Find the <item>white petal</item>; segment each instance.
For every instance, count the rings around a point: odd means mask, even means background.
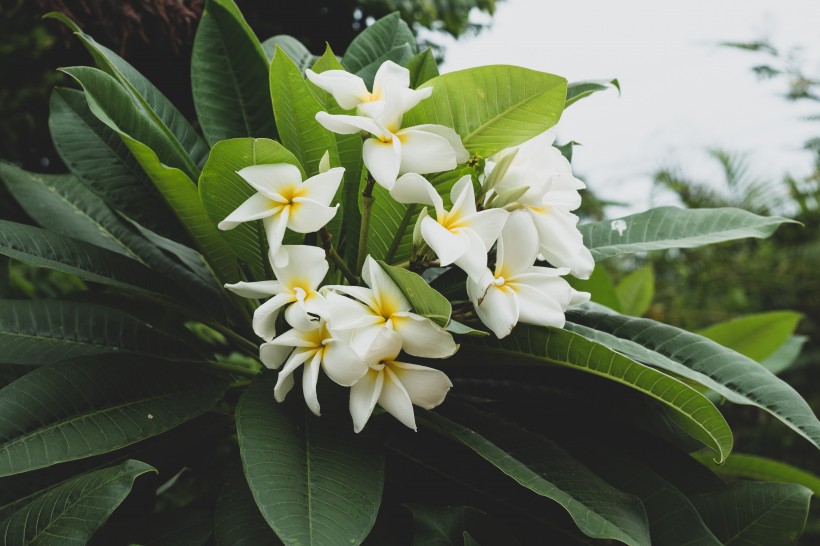
[[[325,372],[332,381],[342,386],[348,387],[353,385],[367,373],[368,368],[363,359],[347,345],[341,341],[331,341],[326,345],[322,361],[322,365]]]
[[[480,304],[476,306],[477,313],[482,322],[500,339],[509,335],[519,319],[519,312],[518,299],[510,289],[504,289],[491,285],[487,289]]]
[[[303,330],[292,329],[283,333],[264,345],[272,347],[276,346],[294,348],[319,348],[321,343],[317,343],[315,332],[307,332]]]
[[[270,369],[278,369],[285,361],[293,350],[293,346],[283,346],[269,342],[265,342],[260,347],[260,359],[265,366]]]
[[[389,190],[392,188],[399,174],[401,159],[401,144],[398,138],[392,138],[390,142],[384,142],[375,138],[366,139],[363,145],[363,161],[365,166],[375,181],[383,187]]]
[[[359,302],[335,293],[331,293],[326,295],[327,305],[327,319],[331,329],[345,330],[370,326],[382,323],[383,319],[375,314],[371,308]]]
[[[302,380],[303,394],[307,406],[315,415],[320,416],[320,406],[318,400],[316,389],[318,381],[319,373],[321,366],[321,352],[317,351],[310,360],[305,363]]]
[[[524,211],[515,211],[508,216],[497,245],[496,276],[510,277],[530,270],[534,263],[538,252],[538,233],[529,214]]]
[[[378,401],[379,405],[403,424],[413,430],[417,430],[412,403],[408,394],[401,382],[388,365],[384,370],[384,379],[383,386]]]
[[[392,362],[389,367],[403,386],[413,404],[428,410],[432,409],[443,402],[448,392],[453,385],[447,376],[439,370],[418,365],[400,362]]]
[[[321,324],[322,315],[318,313],[313,313],[311,309],[307,306],[305,302],[296,301],[287,308],[285,312],[285,318],[288,324],[295,329],[303,331],[312,330],[318,328]]]
[[[263,281],[249,282],[241,281],[234,284],[225,284],[225,288],[242,297],[256,299],[266,298],[280,293],[285,289],[278,280]]]
[[[324,249],[317,247],[305,245],[283,245],[283,249],[287,250],[289,258],[288,265],[282,268],[274,267],[273,269],[277,279],[285,286],[291,289],[298,286],[307,291],[308,287],[315,290],[324,278],[329,268]]]
[[[469,230],[476,234],[484,247],[486,252],[488,252],[499,236],[505,224],[509,214],[506,210],[500,209],[488,209],[464,217],[461,223],[469,227]]]
[[[381,393],[384,380],[384,376],[383,372],[370,369],[364,376],[351,387],[349,403],[349,408],[354,426],[354,431],[357,433],[363,429],[369,419]]]
[[[384,271],[373,258],[368,255],[365,262],[363,270],[363,279],[373,291],[380,311],[385,318],[389,318],[394,313],[402,311],[408,311],[411,307],[409,302],[402,291],[390,277]]]
[[[444,211],[442,198],[428,180],[416,173],[407,173],[398,178],[394,186],[390,191],[390,195],[397,201],[404,204],[423,204],[433,206],[439,214]]]
[[[401,350],[402,340],[401,336],[394,331],[388,328],[380,328],[377,335],[373,341],[363,354],[365,361],[368,365],[377,365],[382,362],[395,360]]]
[[[403,112],[406,112],[410,110],[423,100],[428,98],[432,95],[433,89],[431,86],[417,90],[409,89],[404,89],[400,91],[401,103]]]
[[[466,163],[470,157],[469,153],[463,145],[461,138],[452,128],[436,124],[424,124],[411,127],[411,129],[423,131],[435,134],[446,139],[455,153],[457,164]],[[426,88],[420,91],[428,89],[432,90],[432,88]]]
[[[476,213],[475,202],[475,195],[471,175],[465,175],[458,180],[453,186],[450,194],[453,205],[451,209],[451,214],[456,214],[459,216],[467,216]]]
[[[271,341],[276,336],[275,325],[276,319],[282,307],[295,300],[293,295],[289,293],[280,293],[267,301],[254,311],[252,323],[253,329],[256,334],[267,341]]]
[[[439,259],[442,267],[452,264],[469,249],[469,239],[464,233],[452,233],[430,217],[426,217],[422,220],[421,227],[421,231],[422,237],[434,252]]]
[[[578,219],[574,214],[559,209],[549,208],[542,212],[530,209],[533,220],[539,234],[539,252],[555,267],[569,267],[573,275],[579,278],[588,278],[594,268],[594,261],[589,251],[583,244],[583,238],[576,226]]]
[[[252,221],[268,217],[276,214],[281,207],[271,202],[270,198],[261,193],[257,192],[245,201],[222,221],[218,225],[219,230],[229,230],[234,228],[243,222]]]
[[[305,72],[308,79],[315,85],[330,93],[342,109],[348,110],[356,107],[363,101],[367,100],[370,95],[362,78],[348,72],[341,70],[330,70],[320,73],[316,73],[309,68]]]
[[[336,215],[339,205],[332,207],[327,206],[307,198],[302,197],[298,197],[293,200],[293,206],[291,207],[290,216],[287,227],[296,232],[301,233],[309,233],[317,231],[323,227]]]
[[[483,299],[488,288],[496,280],[493,274],[489,269],[485,269],[483,273],[479,276],[467,279],[465,285],[468,296],[474,306],[478,306]]]
[[[400,91],[402,89],[407,89],[410,84],[410,74],[408,69],[388,60],[381,64],[374,77],[373,90],[373,94],[378,96]]]
[[[483,274],[487,267],[487,250],[483,242],[473,230],[466,228],[463,232],[469,242],[466,251],[457,259],[453,263],[464,271],[471,278],[480,278]]]
[[[327,295],[330,292],[334,292],[338,294],[344,294],[352,297],[356,299],[360,302],[371,308],[376,308],[378,305],[374,292],[370,288],[357,286],[332,285],[322,287],[322,291]]]
[[[402,338],[402,350],[411,355],[426,358],[447,358],[456,352],[457,346],[451,334],[429,319],[413,313],[403,312],[395,314],[391,317],[393,328]]]
[[[269,258],[271,263],[282,262],[281,258],[277,260],[277,255],[280,251],[289,219],[291,206],[287,206],[282,208],[280,213],[275,216],[263,219],[263,224],[266,234],[267,241],[269,246]],[[285,259],[285,265],[288,259]]]
[[[564,312],[571,298],[571,289],[567,282],[560,278],[551,278],[548,292],[542,289],[537,290],[529,285],[519,285],[515,287],[518,294],[519,312],[519,320],[525,323],[543,326],[553,326],[563,328],[565,321]]]
[[[329,131],[339,134],[355,134],[364,131],[378,137],[385,134],[385,129],[379,126],[377,122],[367,117],[346,115],[333,115],[326,112],[320,111],[315,116],[316,121]]]
[[[344,167],[335,167],[325,172],[312,177],[303,182],[301,188],[301,195],[326,206],[329,206],[335,196],[340,185],[345,171]]]
[[[256,190],[274,199],[282,193],[283,188],[288,188],[300,183],[302,179],[301,173],[297,167],[288,163],[251,165],[236,172],[241,177]]]
[[[312,356],[316,351],[312,349],[306,350],[298,350],[294,352],[285,364],[283,368],[279,373],[278,379],[274,389],[274,396],[277,402],[283,402],[286,396],[292,388],[294,384],[292,375],[296,369]]]
[[[397,132],[396,136],[401,142],[402,146],[401,153],[400,172],[405,173],[410,172],[420,174],[440,172],[454,169],[457,165],[455,151],[446,139],[435,134],[423,131],[419,131],[412,127]]]

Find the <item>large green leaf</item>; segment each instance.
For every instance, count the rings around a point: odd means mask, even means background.
[[[583,533],[593,538],[614,539],[629,545],[649,545],[649,528],[643,508],[638,499],[616,489],[593,473],[559,446],[546,438],[520,428],[515,424],[479,410],[448,404],[444,415],[428,412],[418,415],[419,423],[468,447],[524,487],[559,504],[566,510]]]
[[[591,293],[591,301],[606,307],[614,311],[621,312],[621,303],[613,280],[610,274],[602,265],[598,265],[594,269],[588,279],[581,280],[571,276],[566,277],[573,288],[579,291],[585,291]]]
[[[174,151],[165,135],[129,99],[124,90],[113,78],[93,68],[74,67],[63,69],[84,87],[89,107],[96,117],[118,133],[192,237],[202,252],[221,279],[232,278],[235,274],[235,259],[209,219],[197,193],[196,185],[179,167]]]
[[[109,452],[169,430],[211,409],[227,389],[227,381],[202,366],[151,359],[139,356],[98,355],[81,361],[56,363],[35,370],[0,390],[0,476],[22,473],[58,463]]]
[[[660,207],[618,219],[586,224],[579,226],[584,238],[584,243],[597,261],[621,254],[675,248],[690,248],[748,237],[767,238],[782,224],[795,221],[779,217],[763,217],[740,209],[730,208],[700,209],[682,209],[675,207]]]
[[[411,29],[401,18],[397,11],[380,19],[356,36],[347,49],[342,59],[342,63],[348,71],[360,75],[365,81],[368,86],[372,84],[376,71],[384,61],[390,59],[402,65],[403,59],[396,55],[397,50],[406,50],[409,57],[416,53],[415,38]]]
[[[654,293],[654,273],[651,265],[647,265],[630,273],[619,282],[615,290],[620,305],[617,310],[623,314],[635,316],[642,316],[648,311],[651,304]]]
[[[107,73],[122,85],[135,105],[142,111],[163,134],[173,150],[174,154],[183,164],[182,169],[190,176],[194,178],[198,177],[198,169],[204,162],[208,153],[208,146],[187,120],[160,91],[131,65],[112,51],[98,43],[90,36],[80,31],[76,24],[59,12],[53,12],[46,15],[61,21],[72,29],[92,56],[99,69]]]
[[[398,286],[410,303],[415,313],[428,318],[432,320],[441,326],[446,326],[449,322],[452,308],[449,300],[427,284],[422,277],[417,274],[402,268],[390,266],[380,261],[381,266],[388,275]]]
[[[122,311],[92,304],[57,300],[0,300],[0,344],[3,348],[0,358],[0,362],[25,365],[44,365],[81,356],[103,353],[122,352],[163,357],[169,359],[190,357],[195,353],[187,344],[140,320]]]
[[[298,67],[283,50],[278,49],[274,55],[270,68],[270,90],[276,122],[282,142],[296,157],[303,166],[307,175],[312,176],[319,173],[319,163],[323,155],[328,151],[332,165],[339,165],[339,157],[334,136],[316,121],[315,116],[322,109],[309,88]]]
[[[730,478],[742,478],[766,481],[800,484],[810,489],[814,495],[820,495],[820,477],[807,471],[777,460],[754,455],[735,453],[731,454],[723,464],[716,464],[713,459],[701,453],[693,453],[693,457],[718,475]]]
[[[799,312],[788,311],[775,311],[745,316],[710,326],[697,332],[699,334],[758,362],[762,362],[789,340],[802,316]]]
[[[777,350],[763,360],[761,363],[766,369],[777,375],[790,368],[798,359],[803,349],[803,347],[808,340],[808,336],[799,335],[795,335],[789,337]]]
[[[53,90],[50,102],[49,126],[55,148],[65,164],[81,181],[113,207],[149,228],[177,240],[185,240],[184,230],[146,174],[136,161],[118,134],[96,118],[89,108],[83,93],[76,90],[58,87]]]
[[[218,546],[281,546],[282,543],[271,529],[257,506],[241,468],[237,467],[229,476],[220,493],[216,506],[214,517],[214,532],[216,540]]]
[[[518,546],[519,542],[502,524],[487,514],[475,508],[465,506],[449,507],[409,504],[406,507],[412,511],[414,524],[413,533],[413,546],[466,546],[471,543],[465,538],[465,534],[475,537],[483,544],[489,545],[496,544],[508,546]]]
[[[150,466],[139,461],[129,460],[119,466],[103,469],[78,476],[49,491],[16,511],[0,524],[0,533],[4,538],[4,544],[47,546],[86,545],[97,529],[102,526],[113,512],[128,495],[137,477],[155,470]]]
[[[684,430],[717,453],[722,462],[732,449],[733,441],[731,430],[718,409],[705,397],[696,390],[668,375],[624,356],[603,345],[566,330],[535,327],[519,324],[510,335],[501,340],[486,338],[465,338],[457,357],[461,363],[490,364],[494,366],[515,365],[559,365],[599,376],[620,383],[652,397],[665,405],[672,411],[671,415]]]
[[[161,250],[156,243],[158,236],[149,241],[145,236],[147,230],[141,230],[111,209],[104,201],[71,175],[53,175],[30,173],[0,161],[0,176],[13,196],[29,215],[41,225],[56,233],[82,240],[127,256],[156,271],[187,294],[193,304],[218,309],[223,292],[210,271],[201,264],[186,263],[187,267]]]
[[[208,161],[204,167],[199,183],[199,191],[201,200],[213,225],[218,224],[256,192],[237,172],[247,166],[264,164],[289,163],[302,170],[300,164],[293,154],[276,141],[265,139],[240,138],[219,142],[214,146]],[[267,265],[267,240],[261,221],[257,222],[246,222],[231,230],[219,232],[235,255],[246,263],[259,281],[263,279]],[[297,238],[289,232],[287,243],[298,243]],[[239,279],[234,277],[227,280],[234,282]]]
[[[167,281],[140,263],[115,252],[75,239],[56,234],[36,227],[0,220],[0,253],[33,266],[54,269],[75,275],[85,280],[151,295],[162,294],[174,295],[174,291]]]
[[[309,68],[317,61],[318,57],[314,55],[297,39],[288,35],[276,35],[264,41],[261,45],[267,56],[269,63],[273,58],[277,47],[281,48],[294,62],[298,66],[302,72]]]
[[[691,498],[703,519],[725,546],[751,546],[770,545],[787,546],[796,543],[805,525],[812,491],[802,485],[765,482],[738,482],[716,492],[696,495]]]
[[[492,65],[447,73],[429,80],[420,87],[433,87],[433,94],[404,115],[403,127],[429,123],[451,126],[461,136],[464,146],[472,153],[487,157],[502,149],[520,144],[542,133],[557,123],[563,111],[566,92],[566,80],[559,76],[508,65]]]
[[[317,418],[300,408],[299,413],[292,414],[274,400],[273,393],[276,377],[275,373],[264,373],[257,377],[242,397],[236,411],[237,431],[245,474],[256,502],[266,520],[285,544],[310,546],[348,544],[361,544],[373,526],[381,500],[384,475],[383,451],[362,437],[355,436],[347,423],[342,425],[327,416]]]
[[[793,388],[757,363],[702,336],[648,319],[642,319],[584,310],[567,312],[568,327],[586,337],[608,345],[634,358],[696,381],[714,390],[732,402],[756,406],[772,414],[816,446],[820,447],[820,423],[810,407]]]
[[[568,85],[565,108],[586,97],[594,93],[607,90],[611,88],[616,89],[620,94],[620,83],[616,78],[608,81],[585,81],[573,82]]]
[[[198,118],[208,142],[213,146],[220,140],[240,137],[275,138],[277,134],[268,87],[268,60],[260,43],[232,0],[209,0],[199,24],[194,42],[191,63],[191,80],[194,102]]]
[[[413,57],[405,63],[405,67],[410,71],[410,86],[415,89],[433,78],[439,76],[439,72],[437,63],[431,49],[427,48]]]

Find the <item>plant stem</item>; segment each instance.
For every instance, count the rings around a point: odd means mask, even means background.
[[[389,264],[391,263],[397,250],[400,245],[406,230],[410,223],[417,208],[417,204],[408,205],[404,216],[402,219],[395,235],[388,250],[384,261]]]
[[[222,334],[227,338],[237,343],[245,353],[257,359],[259,352],[259,346],[255,343],[225,326],[216,322],[208,321],[202,323]]]
[[[245,367],[223,362],[214,361],[210,361],[209,364],[211,367],[223,370],[231,373],[253,377],[258,375],[259,371],[255,371],[251,369]]]
[[[332,235],[326,228],[322,228],[319,232],[322,240],[322,245],[328,256],[351,284],[357,284],[357,276],[350,269],[336,250],[332,243]]]
[[[374,199],[372,193],[375,183],[375,181],[371,175],[368,175],[368,181],[362,193],[362,216],[359,236],[358,255],[356,265],[356,275],[360,277],[367,252],[367,244],[371,211]]]

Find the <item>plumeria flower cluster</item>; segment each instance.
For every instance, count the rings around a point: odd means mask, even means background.
[[[353,112],[342,116],[321,112],[315,118],[325,129],[342,134],[362,133],[364,140],[362,160],[373,183],[381,184],[398,203],[426,206],[419,214],[414,233],[413,266],[459,267],[467,274],[466,288],[476,316],[500,339],[508,335],[518,323],[563,327],[565,309],[588,299],[588,294],[576,292],[562,277],[568,273],[586,279],[593,269],[592,257],[583,244],[573,211],[581,204],[578,190],[583,188],[547,133],[488,159],[480,182],[467,174],[450,187],[448,207],[439,191],[422,175],[452,170],[470,157],[454,129],[438,125],[401,126],[404,114],[431,95],[432,88],[411,90],[408,70],[389,61],[380,66],[370,92],[361,77],[339,70],[305,73],[312,83],[330,93],[342,109]],[[294,374],[300,367],[303,396],[310,411],[320,414],[317,386],[321,372],[337,384],[350,389],[349,408],[356,433],[363,429],[377,405],[407,426],[416,429],[413,406],[431,409],[442,403],[452,384],[444,372],[411,362],[414,358],[447,359],[459,349],[451,333],[430,319],[415,313],[410,300],[390,275],[371,256],[359,260],[360,277],[350,273],[332,248],[282,244],[287,230],[305,234],[322,231],[339,208],[332,203],[344,176],[343,167],[330,168],[327,155],[320,164],[320,173],[304,180],[300,168],[286,163],[245,167],[236,173],[257,191],[219,224],[219,229],[232,229],[244,222],[262,221],[269,246],[269,259],[274,279],[225,285],[241,297],[265,300],[253,313],[253,331],[261,338],[260,359],[266,367],[280,370],[273,395],[281,403],[296,384]],[[350,284],[322,286],[329,271],[329,255],[345,274]]]

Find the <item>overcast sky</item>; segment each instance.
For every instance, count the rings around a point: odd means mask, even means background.
[[[783,49],[800,44],[809,69],[820,73],[820,4],[815,0],[692,0],[682,3],[641,0],[563,2],[542,0],[507,0],[498,3],[491,28],[474,37],[444,41],[446,56],[443,72],[487,64],[514,64],[566,76],[570,81],[618,77],[622,86],[622,97],[611,91],[584,100],[568,109],[558,126],[559,141],[575,140],[584,144],[575,151],[574,167],[603,197],[630,201],[630,210],[642,210],[650,206],[650,176],[659,166],[680,166],[686,175],[701,179],[717,179],[717,173],[702,151],[709,146],[751,153],[753,164],[760,175],[779,179],[787,171],[797,176],[809,172],[812,156],[800,150],[804,140],[820,132],[820,124],[803,121],[801,117],[820,111],[817,106],[788,103],[777,95],[786,87],[781,81],[760,83],[748,69],[759,60],[753,55],[716,46],[719,42],[752,40],[765,37]],[[655,196],[655,205],[669,201],[661,196]]]

